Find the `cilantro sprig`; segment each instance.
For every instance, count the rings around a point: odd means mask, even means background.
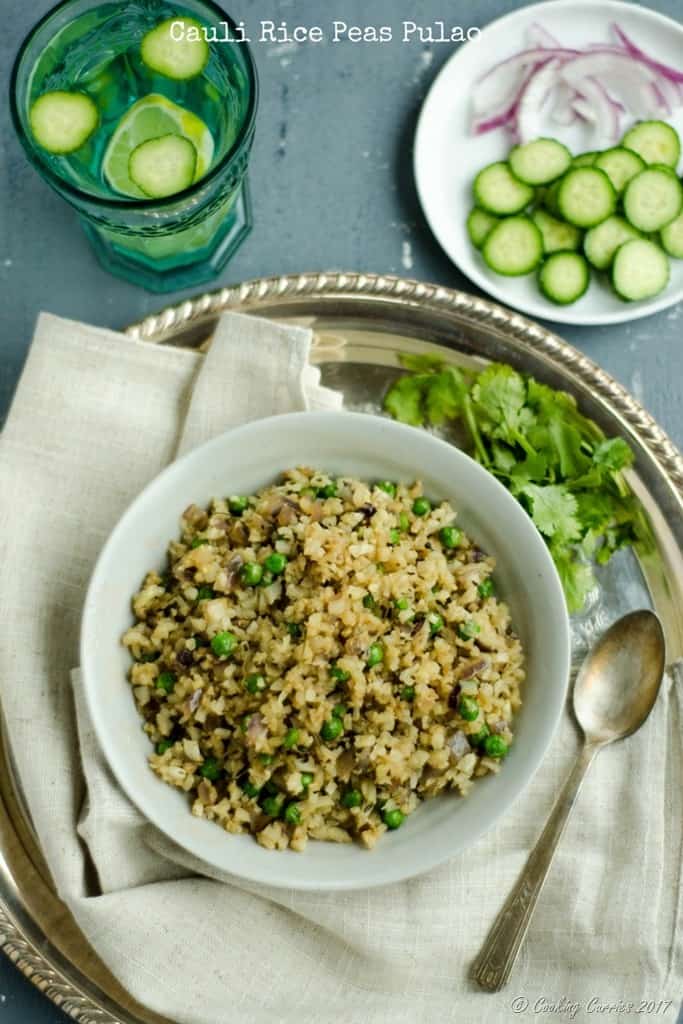
[[[428,355],[404,355],[401,362],[409,372],[397,380],[385,395],[384,408],[396,419],[414,426],[439,426],[457,420],[466,428],[473,456],[507,487],[529,514],[548,545],[559,573],[570,612],[580,611],[596,581],[591,563],[605,564],[620,547],[648,545],[650,534],[642,511],[623,478],[623,471],[632,465],[634,453],[623,438],[607,438],[597,424],[581,414],[572,395],[550,387],[503,364],[493,364],[478,372],[469,373]]]

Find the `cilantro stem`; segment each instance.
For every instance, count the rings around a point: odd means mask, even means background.
[[[482,439],[476,419],[471,399],[469,393],[464,393],[462,400],[462,412],[473,442],[479,461],[488,467],[491,463],[491,461]]]

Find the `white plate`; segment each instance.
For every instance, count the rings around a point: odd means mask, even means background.
[[[683,68],[683,27],[669,18],[635,4],[604,0],[553,0],[518,10],[488,25],[478,38],[461,47],[440,71],[427,96],[418,121],[414,158],[417,189],[423,211],[436,238],[455,265],[474,283],[504,304],[537,317],[573,324],[607,324],[633,320],[662,310],[683,300],[683,261],[671,260],[671,279],[666,291],[651,300],[624,304],[595,275],[585,296],[567,308],[552,304],[539,293],[534,274],[519,278],[504,278],[491,272],[467,236],[466,219],[472,204],[471,186],[475,175],[485,164],[505,158],[511,143],[503,128],[479,137],[470,133],[470,98],[472,84],[490,67],[524,47],[526,29],[534,22],[539,22],[568,47],[608,41],[609,23],[618,22],[640,47],[668,65]],[[549,124],[549,133],[565,142],[575,152],[608,146],[609,139],[597,145],[589,129]],[[670,122],[683,134],[683,109],[679,108]]]
[[[81,665],[89,711],[100,744],[121,787],[149,820],[188,851],[219,870],[262,883],[301,889],[355,889],[396,881],[424,871],[469,846],[509,808],[534,773],[550,743],[564,704],[569,670],[569,634],[567,613],[559,579],[545,544],[525,511],[494,477],[462,452],[425,432],[375,416],[328,412],[284,415],[244,425],[201,446],[167,468],[136,499],[114,529],[96,564],[84,608],[81,637]],[[177,536],[180,513],[192,501],[205,506],[214,495],[253,492],[273,481],[284,468],[302,463],[366,479],[414,480],[419,474],[429,495],[448,499],[458,509],[459,521],[475,540],[497,557],[496,580],[526,650],[527,667],[522,706],[515,723],[515,741],[500,773],[478,780],[466,800],[450,795],[424,802],[398,831],[385,836],[372,853],[353,845],[310,841],[304,853],[267,851],[247,835],[228,835],[217,825],[191,815],[187,796],[160,781],[147,766],[151,745],[143,732],[127,678],[131,660],[119,639],[131,623],[130,600],[149,567],[163,568],[168,540]]]

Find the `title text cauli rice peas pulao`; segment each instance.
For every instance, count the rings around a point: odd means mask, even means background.
[[[456,526],[453,508],[446,502],[432,506],[419,484],[369,483],[301,468],[284,472],[281,482],[250,496],[214,500],[207,512],[193,504],[183,513],[181,538],[170,542],[166,573],[149,572],[132,602],[136,621],[123,638],[134,659],[129,678],[154,751],[149,764],[162,780],[190,794],[193,814],[218,823],[230,833],[251,833],[265,848],[303,850],[308,838],[373,846],[386,830],[396,829],[422,800],[453,789],[465,796],[475,778],[498,770],[513,738],[510,724],[519,705],[525,658],[505,604],[496,598],[492,575],[495,563]]]

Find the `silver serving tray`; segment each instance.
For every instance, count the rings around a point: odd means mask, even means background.
[[[391,277],[349,274],[310,274],[253,281],[188,300],[128,328],[126,334],[138,340],[202,349],[209,342],[217,316],[228,308],[310,326],[315,334],[313,360],[320,366],[324,383],[343,392],[347,407],[379,412],[384,391],[400,370],[399,353],[431,351],[458,365],[479,366],[490,360],[507,362],[575,395],[583,411],[600,424],[607,434],[623,436],[634,449],[637,458],[628,479],[651,522],[655,543],[653,551],[638,561],[631,552],[620,553],[600,575],[600,591],[589,608],[573,621],[574,649],[578,655],[591,637],[625,609],[650,604],[659,614],[665,627],[669,662],[683,656],[683,458],[649,414],[612,378],[551,332],[491,302],[445,288]],[[56,894],[32,830],[3,730],[0,743],[3,770],[0,774],[0,946],[27,978],[74,1019],[91,1024],[160,1024],[162,1019],[134,1002],[92,951]]]

